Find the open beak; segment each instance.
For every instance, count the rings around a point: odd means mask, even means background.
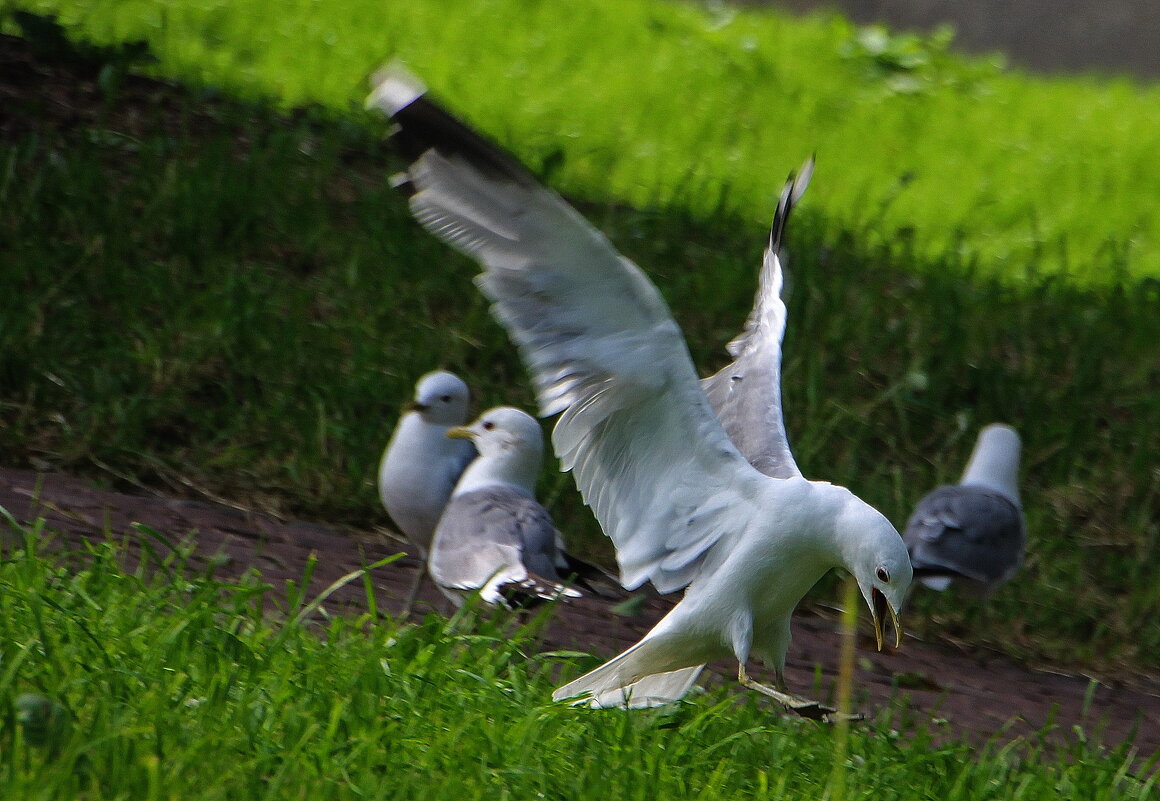
[[[871,591],[872,601],[872,614],[878,650],[881,651],[883,647],[885,622],[888,615],[895,631],[895,649],[901,645],[902,637],[902,631],[897,614],[882,592],[875,588]]]
[[[444,434],[448,438],[454,439],[473,440],[473,433],[469,427],[452,427]]]

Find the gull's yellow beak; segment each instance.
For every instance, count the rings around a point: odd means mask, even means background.
[[[888,615],[895,631],[895,648],[900,647],[902,639],[902,631],[897,614],[883,593],[876,588],[871,591],[872,601],[871,609],[878,650],[883,649],[885,621]]]
[[[404,403],[402,407],[402,412],[406,413],[414,411],[417,412],[424,412],[430,407],[426,404],[425,404],[412,400]]]
[[[461,426],[459,427],[454,427],[448,430],[445,435],[448,438],[457,439],[472,440],[474,436],[470,428]]]

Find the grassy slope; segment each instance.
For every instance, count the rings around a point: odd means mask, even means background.
[[[371,480],[377,455],[415,376],[439,363],[463,372],[478,390],[477,409],[500,401],[532,406],[521,368],[468,280],[473,268],[415,230],[400,200],[382,184],[386,167],[372,135],[343,123],[273,120],[261,111],[193,96],[180,97],[157,119],[113,111],[106,129],[64,131],[48,127],[7,151],[0,227],[4,261],[0,294],[25,301],[8,309],[0,329],[4,462],[95,473],[111,479],[228,496],[302,515],[363,525],[381,519]],[[792,235],[795,290],[790,300],[785,395],[792,438],[806,473],[848,484],[900,524],[921,493],[958,473],[978,425],[999,418],[1017,423],[1028,441],[1025,486],[1032,545],[1024,574],[984,609],[919,598],[907,623],[921,630],[992,642],[1029,657],[1085,666],[1154,665],[1160,634],[1151,622],[1160,606],[1160,590],[1148,577],[1157,561],[1160,411],[1154,391],[1160,344],[1155,292],[1146,285],[1097,293],[1047,279],[1017,291],[971,273],[954,255],[930,262],[852,231],[823,249],[823,226],[807,200]],[[685,215],[591,206],[589,212],[625,252],[654,273],[689,336],[697,364],[715,370],[749,303],[761,241],[727,216],[707,225]],[[607,547],[567,477],[547,473],[543,495],[576,546]]]
[[[367,74],[390,56],[404,57],[458,108],[532,162],[557,162],[559,185],[574,194],[613,198],[641,207],[679,203],[701,216],[723,209],[754,225],[763,221],[782,174],[816,150],[820,167],[810,202],[832,222],[826,239],[863,224],[875,239],[912,238],[919,252],[940,257],[951,251],[991,272],[1018,279],[1028,272],[1067,272],[1102,285],[1124,274],[1160,276],[1158,224],[1141,199],[1160,196],[1160,173],[1153,169],[1160,90],[1123,81],[1033,79],[1004,72],[988,61],[967,62],[946,55],[945,41],[868,35],[835,18],[794,21],[777,14],[710,10],[669,2],[578,0],[567,5],[523,0],[432,0],[420,3],[345,2],[341,9],[305,0],[233,3],[186,0],[167,2],[39,2],[20,6],[57,11],[68,22],[106,41],[145,36],[162,59],[161,71],[292,103],[319,102],[342,109],[361,102]]]
[[[33,554],[45,531],[4,530],[21,544],[2,552],[0,582],[6,608],[0,623],[0,781],[5,797],[33,801],[86,798],[185,799],[411,799],[526,798],[617,799],[820,798],[833,791],[833,728],[772,715],[752,694],[741,701],[718,690],[657,714],[576,710],[547,701],[559,662],[565,675],[585,666],[560,655],[535,655],[534,630],[481,623],[465,634],[432,617],[420,625],[396,628],[388,622],[347,616],[297,623],[307,599],[294,594],[275,616],[263,610],[264,587],[255,579],[230,584],[184,571],[181,559],[169,557],[128,574],[118,567],[114,545],[93,546],[81,571]],[[976,799],[993,795],[1024,799],[1144,799],[1157,782],[1126,747],[1107,749],[1086,741],[1057,753],[1033,743],[1000,749],[932,744],[927,736],[898,737],[899,720],[860,725],[851,732],[848,761],[841,765],[850,799]]]
[[[532,403],[519,366],[468,281],[470,267],[415,231],[399,201],[380,182],[386,168],[370,134],[345,120],[283,120],[194,93],[132,127],[112,103],[110,123],[93,131],[45,129],[5,150],[0,210],[1,296],[24,298],[0,320],[1,448],[5,463],[55,467],[239,498],[306,515],[363,524],[379,519],[370,476],[397,409],[415,377],[437,363],[461,370],[479,390],[479,403]],[[1026,486],[1032,547],[1026,571],[985,609],[918,598],[909,625],[993,643],[1028,657],[1090,667],[1153,666],[1160,651],[1160,590],[1150,578],[1157,562],[1160,430],[1160,325],[1154,281],[1091,290],[1033,274],[1017,289],[996,282],[958,247],[930,257],[915,241],[888,238],[877,219],[825,217],[825,172],[818,175],[791,235],[795,284],[787,342],[786,399],[792,438],[806,473],[848,484],[899,523],[923,491],[958,474],[977,426],[996,418],[1015,422],[1027,438]],[[624,137],[649,126],[631,117],[653,107],[623,82],[610,81],[608,101],[616,117],[575,109],[592,127],[565,131],[571,150],[552,178],[580,188],[602,170],[636,170],[635,181],[669,204],[646,212],[590,203],[588,211],[624,251],[655,275],[688,334],[697,364],[713,369],[748,307],[763,227],[725,201],[708,222],[681,208],[660,171],[683,150],[728,163],[730,158],[681,140],[615,165],[596,123],[623,125]],[[302,98],[308,75],[318,96],[347,98],[360,92],[361,72],[391,46],[377,40],[356,60],[304,36],[295,70],[258,34],[245,71],[228,43],[243,40],[251,18],[222,8],[212,37],[174,10],[157,33],[169,68],[260,89],[277,53],[287,97]],[[409,54],[435,84],[538,164],[558,148],[560,104],[590,100],[570,82],[577,72],[544,31],[543,54],[520,69],[539,94],[491,103],[475,82],[488,73]],[[598,549],[604,542],[564,476],[545,477],[545,497],[574,541]],[[141,7],[119,5],[122,15],[82,15],[91,26],[132,23]],[[712,137],[712,108],[673,116]],[[1030,86],[1111,97],[1121,90],[1054,83]],[[407,41],[467,34],[430,21]],[[609,28],[610,45],[631,53],[625,38],[658,27]],[[697,13],[678,16],[700,33],[677,41],[716,42]],[[274,25],[309,25],[311,5]],[[483,57],[466,38],[452,52]],[[943,102],[940,92],[905,101]],[[19,109],[34,120],[46,108]]]

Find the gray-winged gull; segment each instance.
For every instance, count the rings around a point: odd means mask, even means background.
[[[559,688],[552,697],[596,705],[650,705],[681,697],[705,662],[732,655],[738,660],[738,681],[805,715],[821,715],[823,706],[786,693],[783,678],[792,611],[805,592],[833,567],[851,571],[870,609],[880,646],[885,618],[894,621],[897,643],[902,638],[896,615],[911,581],[911,565],[900,535],[883,515],[842,487],[798,477],[774,479],[753,468],[730,441],[700,387],[682,335],[654,284],[559,196],[541,185],[519,162],[424,97],[424,86],[397,66],[379,73],[367,105],[382,109],[396,124],[394,143],[412,163],[397,184],[408,193],[414,217],[432,233],[477,260],[484,269],[475,282],[493,303],[492,312],[510,334],[534,380],[543,417],[560,414],[552,435],[555,451],[616,548],[623,586],[632,590],[650,580],[661,593],[686,589],[683,599],[635,645],[595,670]],[[751,655],[775,669],[777,688],[751,680],[745,667]]]
[[[422,564],[410,588],[404,609],[411,609],[426,570],[427,555],[435,529],[450,496],[464,470],[477,453],[469,441],[449,439],[446,435],[449,430],[466,422],[469,402],[469,387],[457,376],[447,371],[435,371],[426,374],[417,382],[413,400],[407,404],[382,456],[378,474],[378,487],[381,501],[395,524],[419,552]]]
[[[427,567],[439,589],[459,607],[470,592],[477,591],[486,603],[501,604],[511,595],[545,599],[580,595],[560,584],[556,569],[558,534],[548,512],[534,498],[535,483],[543,461],[542,431],[538,422],[528,414],[511,407],[497,407],[484,412],[471,426],[451,428],[446,437],[472,441],[479,454],[462,474],[435,530]]]
[[[993,424],[982,428],[959,484],[939,487],[920,500],[909,520],[904,536],[911,558],[916,579],[931,589],[944,590],[953,583],[961,586],[977,596],[987,596],[1013,576],[1021,564],[1025,546],[1025,526],[1018,489],[1018,474],[1021,445],[1017,432],[1008,425]]]

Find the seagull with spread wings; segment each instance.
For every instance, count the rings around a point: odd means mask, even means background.
[[[559,415],[552,437],[555,451],[616,548],[622,584],[631,590],[650,580],[661,593],[685,590],[684,598],[634,646],[598,668],[556,690],[554,697],[598,705],[646,706],[681,698],[706,662],[730,655],[737,659],[739,682],[802,714],[819,716],[826,708],[785,692],[783,674],[793,609],[808,589],[833,567],[851,571],[870,609],[879,643],[888,618],[901,638],[896,615],[911,581],[911,565],[900,535],[883,515],[844,488],[798,475],[775,479],[756,470],[730,441],[699,383],[680,330],[653,283],[558,195],[540,184],[518,161],[428,99],[421,83],[397,66],[379,73],[367,104],[385,112],[397,124],[393,140],[411,164],[397,185],[408,194],[415,219],[435,235],[478,261],[483,269],[476,282],[518,348],[535,384],[542,416]],[[753,655],[775,670],[776,688],[751,680],[745,666]],[[776,251],[768,253],[765,264],[779,274]]]

